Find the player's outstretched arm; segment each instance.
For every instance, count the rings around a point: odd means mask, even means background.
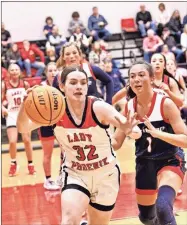
[[[146,125],[148,129],[147,132],[151,134],[153,137],[158,138],[166,142],[179,147],[186,148],[187,146],[187,127],[184,123],[181,117],[180,112],[175,103],[169,98],[165,100],[163,108],[164,114],[165,119],[170,123],[175,133],[176,134],[172,134],[158,130],[155,129],[149,121],[147,117],[145,117],[145,125]]]
[[[136,120],[136,114],[131,114],[129,111],[127,117],[125,117],[121,114],[112,106],[103,101],[95,101],[93,105],[93,109],[98,120],[103,124],[107,125],[111,124],[115,127],[119,128],[122,131],[127,135],[131,133],[133,128],[134,127],[140,122]]]

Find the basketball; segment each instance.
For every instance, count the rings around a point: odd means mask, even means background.
[[[26,99],[24,104],[25,110],[28,116],[33,122],[41,124],[43,126],[49,126],[54,124],[58,122],[63,115],[65,111],[65,101],[63,96],[61,92],[55,88],[50,86],[45,85],[47,86],[39,86],[35,88],[29,93],[27,98]]]

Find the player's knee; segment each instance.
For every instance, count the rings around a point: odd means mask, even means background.
[[[143,217],[140,213],[139,215],[139,220],[145,225],[153,225],[153,223],[152,219],[147,218],[149,217]]]
[[[140,212],[139,214],[139,218],[142,223],[146,225],[151,225],[155,224],[153,223],[155,216],[156,218],[155,209],[155,205],[145,206],[138,204],[139,212]]]
[[[9,140],[9,143],[10,147],[15,147],[16,145],[16,141],[14,140]]]
[[[65,209],[67,210],[64,210],[62,217],[62,220],[61,225],[68,225],[66,224],[71,225],[75,225],[79,224],[80,220],[81,219],[77,216],[75,211],[70,209],[69,210]]]
[[[30,143],[30,138],[28,137],[23,137],[23,141],[25,145],[29,145]]]

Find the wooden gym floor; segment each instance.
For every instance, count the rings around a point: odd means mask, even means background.
[[[42,150],[37,150],[33,152],[34,163],[37,171],[37,173],[34,177],[27,174],[27,164],[25,152],[19,152],[17,156],[18,163],[20,166],[19,175],[15,177],[8,177],[8,173],[10,161],[8,154],[2,154],[2,225],[45,225],[60,224],[61,217],[60,206],[60,191],[48,191],[43,188],[44,174],[42,164],[43,154]],[[133,224],[139,225],[141,224],[138,219],[138,211],[136,205],[134,186],[134,169],[135,165],[134,160],[134,142],[131,140],[127,140],[119,151],[117,151],[117,157],[119,161],[122,174],[122,180],[119,194],[110,225],[129,225]],[[183,190],[183,194],[176,198],[174,209],[178,225],[187,225],[187,175],[182,188]],[[52,160],[52,176],[54,180],[58,175],[60,160],[60,149],[55,147]],[[187,149],[184,150],[187,154]]]

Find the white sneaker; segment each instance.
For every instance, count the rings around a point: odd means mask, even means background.
[[[57,190],[61,188],[55,183],[55,182],[50,179],[46,179],[43,186],[44,186],[45,189],[50,190]]]

